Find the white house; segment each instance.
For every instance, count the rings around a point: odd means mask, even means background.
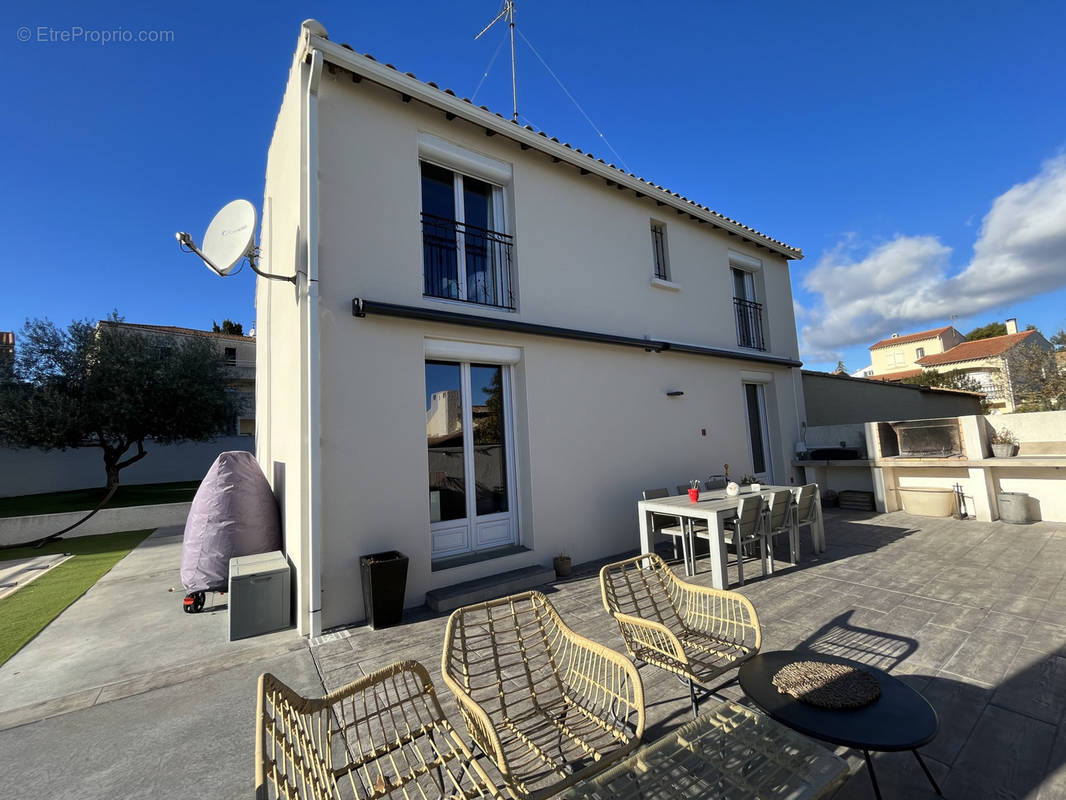
[[[787,483],[804,412],[788,265],[801,251],[654,184],[332,41],[317,21],[303,25],[268,155],[261,241],[262,269],[275,274],[298,274],[297,285],[260,279],[257,288],[259,458],[281,501],[287,551],[297,571],[299,628],[306,635],[364,618],[358,556],[396,548],[411,557],[405,604],[420,605],[429,590],[541,563],[565,550],[576,563],[637,548],[637,501],[643,487],[670,486],[724,470]]]

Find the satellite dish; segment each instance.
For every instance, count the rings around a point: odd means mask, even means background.
[[[228,276],[245,257],[254,272],[264,278],[288,281],[296,285],[297,276],[284,276],[261,272],[257,265],[258,249],[255,245],[256,210],[252,203],[243,199],[237,199],[224,206],[211,221],[204,236],[202,247],[197,247],[189,233],[177,232],[176,237],[183,251],[195,253],[209,269],[223,277]]]
[[[224,206],[215,216],[209,225],[203,239],[201,250],[216,272],[224,276],[230,273],[239,262],[253,251],[256,220],[256,209],[248,200],[237,199]]]

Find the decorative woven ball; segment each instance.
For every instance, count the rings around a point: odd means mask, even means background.
[[[881,696],[881,688],[872,674],[860,668],[836,663],[809,660],[795,662],[780,669],[771,680],[778,690],[812,706],[828,709],[855,709],[869,705]]]

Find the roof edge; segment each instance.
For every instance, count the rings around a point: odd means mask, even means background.
[[[404,73],[320,36],[306,26],[304,49],[319,49],[326,61],[441,110],[581,169],[668,205],[679,211],[791,260],[804,259],[802,250],[780,242],[683,197],[602,162],[594,157],[552,140],[543,133],[537,133],[416,78],[410,73]]]

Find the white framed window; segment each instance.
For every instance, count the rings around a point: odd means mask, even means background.
[[[915,355],[916,360],[923,358],[925,355],[925,351],[924,347],[917,347],[916,350],[916,357]]]
[[[507,199],[512,173],[510,165],[467,150],[444,140],[424,133],[419,135],[419,160],[421,184],[421,216],[423,236],[424,295],[433,298],[473,303],[511,310],[516,308],[512,262],[513,238],[507,216]]]
[[[662,222],[652,219],[650,225],[653,255],[654,277],[662,281],[671,281],[668,254],[666,224]]]
[[[731,279],[733,288],[733,300],[737,334],[737,343],[741,347],[765,351],[767,346],[762,317],[763,306],[758,300],[756,274],[761,268],[761,261],[730,250],[729,254]]]
[[[887,361],[890,366],[902,366],[905,362],[904,354],[898,351],[889,353],[887,357]]]

